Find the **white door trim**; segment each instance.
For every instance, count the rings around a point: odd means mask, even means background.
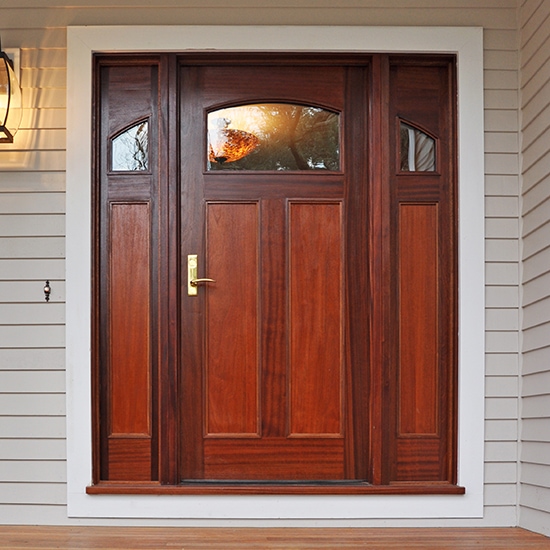
[[[194,525],[201,519],[310,519],[314,525],[317,519],[377,519],[379,525],[399,525],[387,519],[412,518],[431,520],[427,525],[441,525],[435,518],[474,518],[483,516],[484,370],[484,214],[483,69],[482,29],[469,27],[194,26],[124,27],[68,27],[66,245],[66,314],[68,509],[71,517],[188,519]],[[458,56],[459,174],[459,484],[466,487],[466,495],[455,495],[251,496],[170,496],[86,495],[85,488],[90,484],[92,467],[90,358],[91,342],[91,148],[92,54],[96,52],[149,51],[180,51],[187,50],[321,51],[450,52]]]

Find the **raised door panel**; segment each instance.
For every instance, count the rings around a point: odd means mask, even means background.
[[[206,293],[205,415],[206,422],[205,433],[207,437],[225,436],[240,437],[259,436],[260,425],[259,400],[260,396],[259,343],[259,221],[258,203],[206,203],[206,273],[215,277],[215,282],[208,285]]]
[[[342,299],[343,257],[342,202],[331,203],[291,201],[289,205],[289,250],[288,257],[290,348],[289,370],[290,374],[290,436],[296,437],[328,435],[341,437],[343,428],[342,410],[343,376],[343,304]]]

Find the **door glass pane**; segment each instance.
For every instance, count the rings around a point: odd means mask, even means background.
[[[208,156],[207,161],[208,170],[246,170],[267,171],[302,170],[327,170],[336,171],[340,169],[340,129],[339,114],[318,107],[288,104],[265,103],[247,105],[214,111],[208,114],[207,143]]]
[[[425,133],[407,124],[400,122],[400,171],[405,172],[414,172],[435,171],[435,140]]]
[[[148,171],[148,121],[142,121],[119,134],[119,135],[112,139],[111,155],[112,161],[111,171]]]

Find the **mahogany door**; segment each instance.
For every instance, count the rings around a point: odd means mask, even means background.
[[[294,491],[351,492],[461,492],[457,486],[457,310],[456,115],[455,59],[451,56],[396,56],[384,54],[201,54],[97,55],[94,76],[94,189],[93,367],[94,491],[124,491],[134,482],[136,491],[178,487],[178,491],[207,491]],[[271,130],[263,132],[240,127],[227,110],[251,105],[263,115],[275,113]],[[277,125],[291,129],[284,140],[274,131]],[[211,279],[192,286],[189,279]]]
[[[197,276],[215,280],[200,282],[189,296],[189,277],[182,282],[182,432],[181,437],[182,479],[187,480],[337,480],[356,477],[353,454],[353,432],[349,423],[353,403],[349,391],[348,313],[345,288],[348,261],[346,187],[362,174],[362,163],[346,159],[346,140],[352,136],[354,125],[365,127],[365,112],[352,112],[353,102],[364,101],[364,87],[353,86],[359,99],[350,94],[350,81],[363,78],[364,69],[347,69],[340,65],[290,66],[249,62],[239,66],[225,63],[181,67],[181,240],[182,274],[187,274],[188,260],[198,259]],[[329,167],[294,158],[289,166],[258,164],[240,169],[208,158],[207,115],[221,108],[262,103],[267,110],[286,111],[309,105],[311,111],[326,113],[338,130]],[[356,148],[366,150],[365,143],[354,142]]]

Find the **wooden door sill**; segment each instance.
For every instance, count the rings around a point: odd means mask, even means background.
[[[270,481],[222,481],[192,480],[176,485],[162,485],[158,483],[144,482],[130,482],[118,481],[100,482],[86,488],[87,494],[129,494],[133,495],[146,494],[164,495],[245,494],[317,494],[322,495],[355,494],[384,494],[388,495],[409,494],[453,494],[460,495],[465,493],[465,488],[460,486],[444,482],[417,482],[395,483],[387,485],[375,485],[362,481],[348,480],[327,482],[293,481],[276,482]]]

